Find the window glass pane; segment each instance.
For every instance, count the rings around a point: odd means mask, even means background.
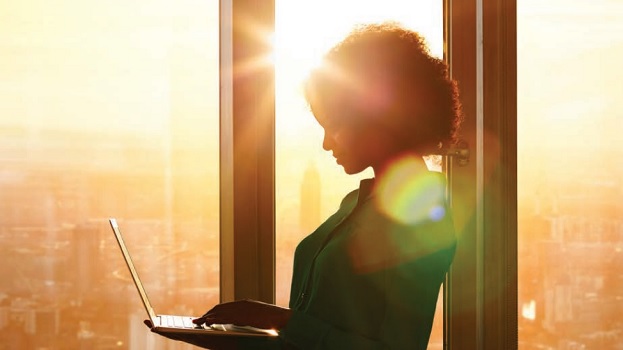
[[[0,343],[21,349],[174,349],[190,348],[151,334],[142,323],[145,313],[106,219],[116,217],[157,313],[185,312],[202,313],[205,306],[218,300],[218,2],[189,0],[125,1],[51,1],[23,0],[2,2],[0,6],[0,186],[0,276]]]
[[[623,2],[611,0],[579,1],[548,1],[527,0],[518,2],[518,185],[519,207],[519,349],[618,349],[623,339],[621,316],[623,312],[623,208],[621,204],[623,164],[623,150],[621,146],[623,79],[623,24],[621,20]]]
[[[355,176],[346,175],[330,154],[322,149],[322,129],[316,122],[304,100],[300,84],[310,68],[320,60],[322,54],[341,39],[357,24],[390,20],[397,21],[412,29],[416,30],[425,35],[432,53],[439,57],[443,57],[443,2],[438,0],[430,0],[417,2],[392,0],[383,2],[354,0],[350,1],[318,1],[300,2],[277,0],[276,5],[275,59],[276,63],[276,184],[277,304],[288,305],[294,250],[299,241],[313,231],[319,224],[336,211],[344,195],[358,187],[360,179],[374,176],[370,170]],[[431,348],[440,349],[442,343],[441,308],[439,306]]]

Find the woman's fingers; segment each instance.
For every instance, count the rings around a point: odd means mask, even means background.
[[[222,308],[213,308],[202,316],[193,320],[193,323],[200,325],[203,324],[210,325],[216,323],[236,323],[240,317],[237,317],[237,313],[233,310],[226,310]]]
[[[280,328],[286,324],[290,314],[290,310],[273,305],[257,301],[247,300],[241,300],[239,301],[229,302],[217,305],[200,317],[193,320],[194,323],[200,325],[204,324],[208,325],[215,324],[234,324],[240,326],[251,326],[261,328]]]

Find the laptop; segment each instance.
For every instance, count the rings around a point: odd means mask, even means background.
[[[115,237],[121,250],[122,254],[138,292],[152,325],[151,330],[157,333],[194,334],[200,333],[217,335],[221,336],[254,337],[268,337],[277,336],[277,331],[270,329],[261,329],[253,327],[227,324],[217,324],[209,326],[201,325],[197,325],[191,322],[197,317],[191,316],[169,315],[161,315],[156,313],[149,300],[145,289],[140,279],[124,241],[116,219],[110,217],[109,222]]]

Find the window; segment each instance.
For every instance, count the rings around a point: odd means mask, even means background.
[[[348,192],[358,187],[360,179],[373,176],[370,169],[355,176],[346,175],[328,152],[322,149],[322,129],[311,114],[302,94],[301,84],[309,69],[319,62],[322,54],[341,39],[357,24],[394,20],[422,33],[427,39],[431,52],[438,57],[443,57],[443,2],[438,0],[421,1],[416,4],[410,1],[387,1],[380,5],[378,1],[333,1],[295,2],[285,0],[276,2],[275,59],[276,85],[276,213],[276,300],[279,305],[288,305],[294,250],[299,241],[310,233],[339,207],[339,203]],[[434,334],[429,349],[442,349],[442,304],[440,299]]]
[[[213,1],[115,1],[93,2],[58,1],[52,2],[30,0],[0,4],[0,146],[2,150],[0,176],[0,253],[2,257],[0,291],[0,343],[22,348],[92,348],[167,349],[174,343],[150,334],[142,325],[145,313],[105,219],[116,216],[156,310],[162,313],[181,312],[201,313],[206,310],[191,309],[219,301],[218,72],[218,3]],[[111,316],[116,325],[110,328]]]
[[[295,94],[297,81],[303,73],[277,68],[277,126],[274,123],[274,107],[252,99],[259,91],[270,101],[274,90],[269,67],[239,81],[236,69],[249,68],[244,54],[266,53],[263,34],[271,33],[275,23],[273,1],[235,2],[232,1],[55,2],[53,4],[34,0],[0,4],[0,253],[3,255],[2,276],[12,276],[0,282],[0,343],[24,348],[53,347],[62,342],[64,347],[165,349],[183,345],[152,336],[142,326],[143,312],[104,219],[117,216],[158,312],[202,312],[216,301],[248,297],[286,303],[292,245],[306,230],[288,230],[286,224],[299,225],[297,203],[305,173],[294,173],[287,163],[308,169],[311,159],[321,175],[327,177],[346,192],[358,182],[344,177],[320,147],[320,135],[300,96]],[[471,163],[457,174],[468,173],[463,188],[493,191],[512,176],[514,0],[451,1],[418,2],[418,10],[403,7],[410,2],[375,2],[374,16],[353,11],[352,22],[398,17],[405,24],[431,25],[430,44],[441,55],[441,30],[453,76],[459,80],[467,121],[466,138],[470,146]],[[500,331],[500,323],[513,330],[512,318],[517,303],[488,312],[482,300],[498,302],[496,306],[512,300],[514,288],[500,272],[510,272],[508,280],[512,282],[513,267],[504,265],[504,259],[513,257],[512,217],[504,217],[504,227],[512,230],[497,230],[488,218],[508,208],[514,199],[511,185],[506,196],[488,198],[474,221],[471,211],[457,212],[462,247],[450,278],[452,287],[444,310],[447,314],[446,343],[451,348],[512,348],[513,334]],[[504,173],[476,187],[478,160],[490,161],[475,139],[478,122],[484,119],[477,101],[484,101],[485,123],[509,119],[497,134],[504,150],[512,155]],[[290,159],[279,151],[301,125],[312,128],[301,147],[313,151],[306,160]],[[321,177],[320,215],[309,215],[304,226],[312,226],[335,207],[343,193],[324,191],[329,179]],[[119,326],[104,334],[97,313],[104,309],[118,310]],[[301,67],[309,66],[308,57],[280,51],[280,40],[285,40],[278,32],[276,62],[303,60]],[[302,4],[300,9],[331,8],[311,25],[312,29],[326,17],[337,15],[336,4]],[[293,5],[282,0],[277,10],[277,27],[305,28],[303,20],[290,24],[279,8]],[[240,150],[238,142],[249,125],[257,139]],[[495,297],[503,294],[490,287],[490,281],[510,288],[500,304]],[[195,291],[169,288],[178,276],[194,276],[179,282]],[[277,293],[274,276],[274,228],[277,226]],[[508,233],[509,240],[498,249],[496,232]],[[277,174],[273,173],[274,133],[277,132]],[[358,1],[350,10],[366,9],[373,2]],[[477,208],[472,192],[465,207]],[[278,182],[276,211],[272,183]],[[106,293],[102,303],[94,303],[93,297]],[[490,106],[509,102],[491,114]],[[293,125],[283,123],[292,111]],[[146,262],[148,256],[164,257],[161,260]],[[446,8],[444,24],[441,19],[441,4]],[[474,222],[487,226],[484,235]],[[106,276],[106,282],[96,281],[93,276]],[[313,170],[305,182],[314,183]],[[483,92],[479,78],[489,90]],[[201,298],[179,300],[190,295]]]
[[[615,349],[623,339],[620,314],[623,309],[623,275],[621,271],[623,260],[623,207],[620,202],[621,194],[622,155],[620,138],[622,79],[620,64],[623,60],[623,26],[620,20],[623,4],[615,1],[601,0],[588,3],[581,1],[549,1],[546,6],[537,1],[518,1],[518,118],[519,280],[519,349]]]
[[[503,0],[484,0],[480,2],[452,1],[443,1],[446,19],[443,29],[447,59],[450,63],[453,77],[459,81],[466,118],[464,137],[470,147],[470,163],[456,172],[451,183],[460,246],[445,291],[444,347],[455,349],[487,348],[502,349],[516,348],[516,236],[516,194],[515,143],[516,99],[515,2]],[[221,91],[222,134],[233,135],[233,141],[223,138],[221,144],[221,195],[221,270],[231,281],[221,280],[222,300],[253,298],[271,302],[275,301],[275,284],[279,288],[287,287],[287,265],[281,265],[280,280],[275,283],[275,241],[289,239],[273,233],[285,212],[296,214],[297,209],[281,210],[274,200],[275,181],[290,175],[274,175],[275,129],[279,130],[277,140],[287,134],[288,127],[275,126],[275,112],[273,84],[271,67],[256,65],[271,51],[266,40],[275,23],[274,1],[236,2],[222,0],[221,4],[222,18],[221,62],[225,62],[221,74],[224,87]],[[290,186],[289,195],[296,196],[301,179],[300,173]],[[393,3],[384,2],[377,7],[379,12],[390,10]],[[302,111],[305,107],[300,98],[295,107]],[[297,198],[286,198],[286,208]],[[281,160],[277,160],[277,172],[281,171]],[[292,118],[305,118],[302,113]],[[319,150],[317,144],[308,148]],[[274,58],[279,63],[280,52]],[[282,92],[277,88],[277,100]],[[279,32],[274,39],[279,40]]]

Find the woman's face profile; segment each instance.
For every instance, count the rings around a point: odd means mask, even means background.
[[[324,130],[323,145],[324,150],[331,152],[337,164],[341,165],[347,174],[355,174],[364,170],[370,165],[365,153],[362,148],[366,146],[363,141],[364,135],[360,132],[356,132],[352,127],[346,126],[340,123],[332,123],[324,124],[320,123]]]
[[[373,167],[380,166],[387,162],[396,151],[396,144],[379,125],[371,122],[351,111],[332,109],[331,111],[321,112],[317,111],[313,112],[318,122],[324,131],[323,146],[324,150],[331,152],[337,164],[341,165],[347,174],[356,174],[371,166]]]

